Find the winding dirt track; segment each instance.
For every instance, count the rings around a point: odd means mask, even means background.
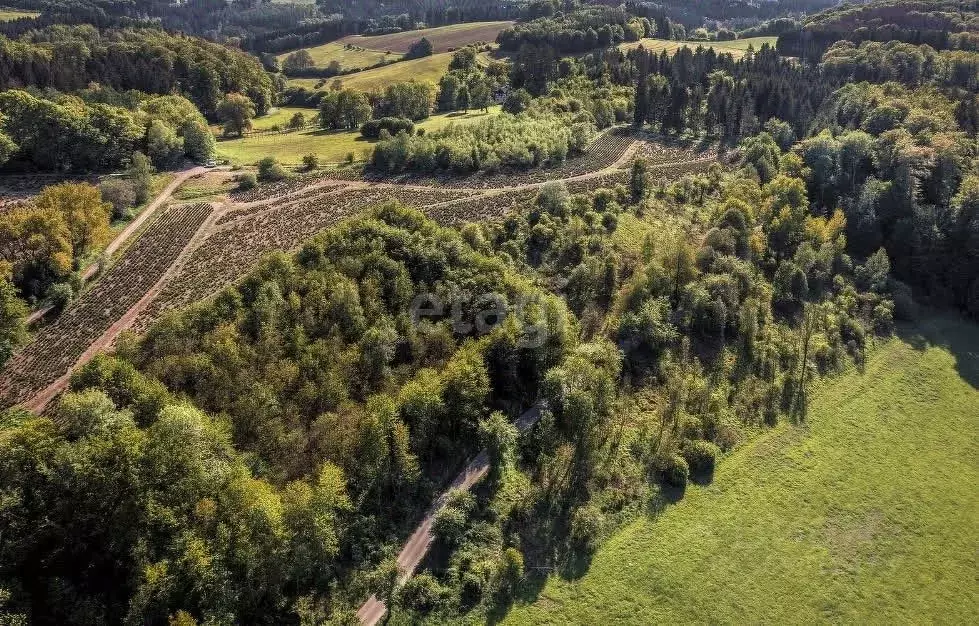
[[[208,168],[201,166],[190,166],[178,172],[174,179],[139,214],[132,222],[113,239],[103,252],[103,256],[107,258],[115,254],[140,228],[159,208],[165,204],[176,190],[189,178],[208,171]],[[53,310],[53,306],[47,306],[31,313],[26,320],[28,326],[40,320]],[[81,277],[83,282],[88,282],[95,276],[99,269],[99,263],[92,263],[86,268]]]

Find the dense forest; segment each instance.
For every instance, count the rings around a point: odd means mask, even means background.
[[[0,624],[351,624],[370,595],[384,602],[392,623],[495,623],[550,575],[578,577],[602,541],[623,524],[675,503],[689,483],[707,483],[725,456],[780,422],[806,425],[809,396],[821,377],[861,370],[880,341],[932,308],[979,320],[979,57],[975,3],[958,0],[881,0],[808,14],[829,2],[488,2],[477,0],[228,4],[209,0],[63,3],[21,0],[13,5],[45,9],[40,21],[14,24],[0,40],[0,166],[28,174],[118,173],[99,182],[60,182],[0,208],[0,366],[28,340],[27,303],[54,302],[55,316],[85,290],[82,268],[113,237],[113,223],[148,201],[154,172],[214,157],[216,121],[229,142],[246,140],[254,117],[284,104],[309,106],[288,122],[313,138],[347,139],[367,148],[364,162],[322,166],[312,148],[295,171],[268,157],[211,171],[221,191],[196,186],[164,215],[200,216],[185,242],[170,232],[160,239],[180,251],[233,235],[217,256],[242,270],[187,306],[166,307],[76,363],[63,392],[40,412],[13,405],[0,411]],[[520,18],[499,36],[500,56],[487,47],[457,49],[437,83],[399,79],[367,92],[336,82],[311,90],[284,87],[251,52],[279,52],[360,32],[397,32],[425,25]],[[648,37],[686,38],[687,29],[779,35],[778,45],[724,54],[709,46],[654,50],[618,45]],[[432,548],[413,577],[401,572],[394,556],[435,501]],[[133,300],[157,297],[179,270],[205,275],[210,268],[190,255],[169,260]],[[474,488],[440,495],[456,473],[482,458],[490,469]],[[309,234],[275,240],[247,262],[236,254],[276,228]],[[107,325],[131,324],[139,311],[126,305],[118,321],[105,306]],[[343,213],[353,196],[371,199]],[[425,130],[437,112],[447,123]],[[234,230],[252,217],[254,232]]]
[[[31,31],[14,40],[0,38],[0,88],[5,89],[28,86],[69,91],[85,88],[92,82],[119,90],[135,90],[156,94],[168,94],[178,90],[192,100],[207,117],[215,114],[220,97],[226,92],[240,92],[251,98],[260,113],[272,105],[272,82],[256,59],[227,47],[192,38],[173,35],[157,29],[120,29],[100,30],[90,26],[53,26],[41,30]]]
[[[971,0],[874,0],[861,4],[845,4],[816,14],[805,21],[802,29],[783,33],[779,38],[778,49],[781,54],[800,57],[816,62],[831,45],[841,39],[858,43],[865,41],[897,41],[916,44],[926,44],[938,50],[953,49],[976,50],[978,42],[975,31],[975,2]]]

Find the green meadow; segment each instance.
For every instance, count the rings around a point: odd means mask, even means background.
[[[286,165],[298,165],[306,154],[316,154],[322,163],[336,163],[345,160],[351,152],[356,160],[363,160],[374,142],[363,138],[358,130],[334,131],[317,129],[277,134],[251,136],[239,139],[220,139],[217,144],[218,157],[242,165],[254,164],[265,156],[273,156]],[[477,111],[444,113],[435,115],[416,123],[416,127],[429,132],[441,129],[451,123],[468,123],[499,114],[501,109],[498,105],[489,108],[488,112]],[[302,110],[310,121],[315,120],[318,111],[312,109],[289,109],[289,111]]]
[[[689,487],[681,499],[622,529],[599,548],[584,576],[573,581],[552,577],[527,602],[516,604],[505,620],[510,624],[797,623],[976,623],[979,613],[979,490],[979,326],[950,317],[930,317],[875,348],[863,371],[853,371],[822,383],[812,395],[808,414],[802,425],[782,424],[737,449],[720,463],[709,485]]]
[[[764,44],[775,45],[777,37],[753,37],[749,38],[727,41],[683,41],[648,38],[620,45],[621,49],[626,50],[635,48],[641,45],[644,49],[658,53],[664,50],[669,54],[675,54],[681,47],[688,47],[694,50],[698,47],[712,48],[719,54],[726,53],[730,54],[736,59],[743,57],[749,46],[758,51]]]

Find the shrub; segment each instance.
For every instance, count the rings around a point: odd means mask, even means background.
[[[446,594],[446,588],[438,582],[438,580],[429,574],[422,573],[412,578],[405,583],[400,592],[401,605],[407,609],[423,613],[430,612],[441,604]]]
[[[501,589],[511,590],[518,585],[524,574],[524,558],[522,553],[514,547],[510,547],[504,551],[502,560],[499,571],[499,580]]]
[[[503,111],[515,115],[521,113],[527,109],[531,101],[531,96],[529,92],[523,89],[517,89],[509,94],[503,104]]]
[[[577,508],[572,515],[571,522],[570,537],[573,543],[586,550],[593,550],[599,536],[604,520],[604,516],[596,506],[588,504]]]
[[[130,208],[134,206],[136,202],[136,192],[134,182],[119,178],[111,178],[100,183],[99,188],[103,199],[112,205],[112,215],[113,219],[122,219],[128,216]]]
[[[257,179],[254,173],[246,172],[236,175],[235,179],[238,184],[238,189],[243,191],[253,189],[257,186]]]
[[[369,120],[362,125],[360,131],[362,136],[368,139],[379,139],[382,130],[387,130],[390,135],[394,136],[403,131],[409,135],[414,132],[414,123],[410,120],[402,118],[392,117],[386,117],[382,118]]]
[[[75,298],[75,291],[71,284],[63,282],[53,284],[48,290],[47,295],[50,302],[56,311],[64,310]]]
[[[259,161],[258,166],[258,180],[263,181],[274,181],[281,180],[288,177],[288,173],[274,157],[268,156]]]
[[[290,129],[303,129],[306,125],[306,120],[305,115],[301,112],[295,112],[291,118],[288,125]]]
[[[311,171],[317,168],[319,164],[319,158],[314,154],[307,154],[302,157],[302,165],[303,169],[307,171]]]
[[[889,300],[883,300],[873,309],[873,323],[875,331],[880,335],[888,335],[893,331],[894,321],[894,314],[895,306],[893,302]]]
[[[446,545],[452,547],[457,546],[461,540],[465,531],[466,519],[466,514],[461,508],[449,505],[441,512],[440,512],[433,523],[432,530],[434,537]]]
[[[690,470],[689,466],[685,458],[678,454],[672,454],[667,460],[663,470],[663,477],[667,484],[676,487],[685,487],[689,478]]]
[[[689,470],[696,472],[709,472],[713,471],[719,452],[718,446],[710,442],[702,440],[697,440],[689,443],[683,448],[682,455],[688,466]]]

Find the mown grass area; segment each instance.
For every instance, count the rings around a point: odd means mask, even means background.
[[[253,164],[266,156],[273,156],[284,164],[298,165],[305,154],[316,154],[322,163],[336,163],[345,160],[349,153],[353,153],[355,160],[362,160],[375,142],[363,139],[358,131],[329,131],[314,129],[289,133],[248,137],[240,139],[220,140],[217,144],[218,157],[243,165]],[[416,124],[416,128],[423,128],[427,132],[438,130],[451,123],[468,123],[499,114],[500,106],[493,106],[488,112],[474,111],[437,114]]]
[[[584,577],[574,582],[551,577],[532,604],[516,605],[506,620],[513,624],[622,623],[975,623],[979,617],[979,491],[979,326],[955,318],[938,316],[925,320],[875,349],[863,372],[854,371],[823,383],[813,394],[804,426],[783,424],[759,436],[721,462],[709,486],[691,486],[680,501],[623,529],[600,547]]]
[[[0,22],[5,22],[23,18],[35,18],[39,16],[40,12],[6,8],[0,7]]]
[[[298,112],[303,114],[306,117],[307,123],[314,121],[318,115],[318,111],[315,109],[298,107],[275,107],[269,114],[252,119],[253,130],[269,130],[276,126],[282,128],[286,128],[293,115]]]
[[[227,172],[217,171],[210,171],[189,179],[180,186],[173,195],[175,201],[195,201],[202,202],[215,200],[224,196],[236,187],[233,176]]]
[[[681,47],[690,47],[693,51],[698,47],[713,48],[718,54],[727,53],[738,59],[744,56],[749,46],[753,47],[757,52],[765,43],[774,46],[778,37],[754,37],[730,41],[682,41],[645,38],[635,42],[631,42],[620,45],[620,49],[627,50],[635,48],[641,45],[644,49],[658,53],[666,50],[670,55],[675,54]]]
[[[447,70],[453,53],[442,53],[418,59],[414,59],[330,79],[312,78],[295,78],[288,81],[289,86],[300,86],[309,89],[322,89],[339,79],[344,87],[366,92],[381,91],[391,84],[413,80],[419,82],[437,83]]]
[[[366,49],[358,45],[354,47],[348,47],[344,41],[335,41],[307,49],[310,53],[316,67],[326,68],[334,61],[338,62],[342,70],[349,70],[360,69],[373,66],[386,61],[397,61],[402,58],[402,54],[385,50]],[[278,55],[278,59],[281,64],[291,52]]]

